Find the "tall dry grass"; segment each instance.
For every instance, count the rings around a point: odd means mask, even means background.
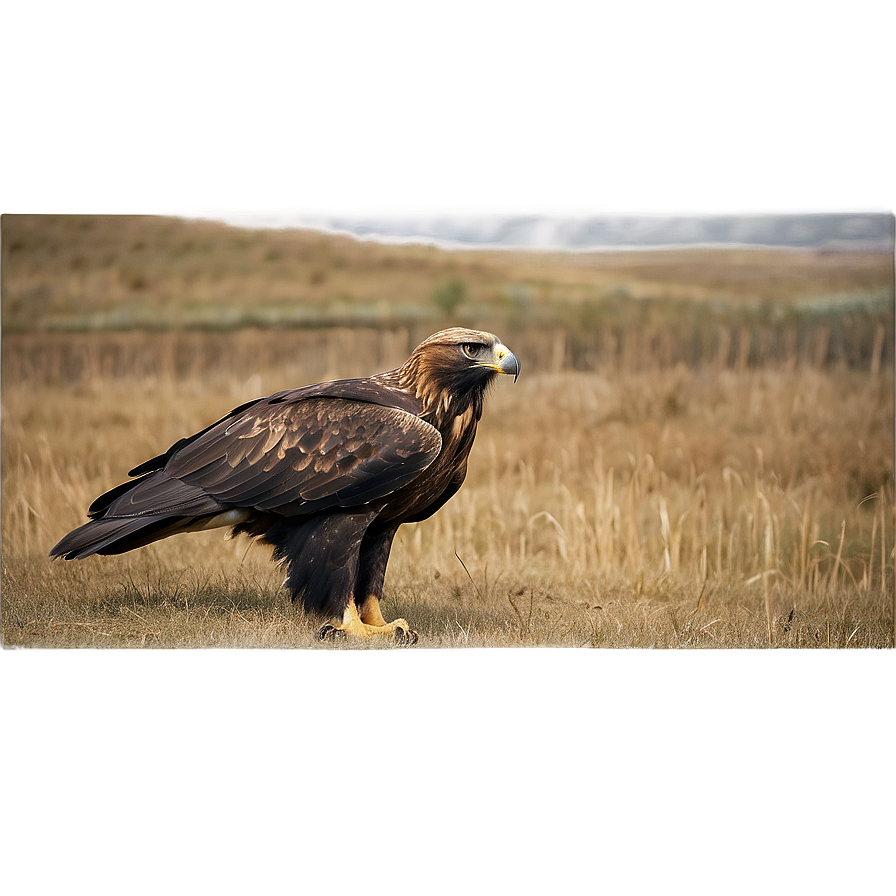
[[[547,361],[535,365],[524,361],[518,384],[501,383],[492,393],[461,493],[429,521],[401,529],[385,585],[389,612],[409,618],[421,634],[421,646],[515,646],[519,645],[893,647],[894,511],[893,476],[893,371],[885,367],[824,369],[807,361],[774,364],[622,365],[616,356],[584,373]],[[3,339],[2,634],[5,645],[102,646],[313,646],[317,620],[307,619],[284,597],[267,549],[244,539],[225,540],[220,531],[179,536],[127,555],[69,563],[48,561],[45,553],[64,532],[81,522],[92,498],[125,478],[126,470],[250,398],[324,378],[368,373],[400,364],[413,337],[405,331],[246,332],[228,334],[16,335]]]

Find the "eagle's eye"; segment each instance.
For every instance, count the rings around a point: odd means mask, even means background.
[[[469,343],[462,345],[462,351],[469,359],[475,359],[479,354],[483,346],[478,344]]]

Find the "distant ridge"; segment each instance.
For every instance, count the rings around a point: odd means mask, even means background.
[[[578,218],[551,216],[428,217],[414,218],[367,217],[231,216],[224,220],[236,226],[270,228],[311,228],[389,242],[423,242],[458,248],[467,247],[587,250],[591,249],[676,247],[698,245],[731,245],[848,250],[894,251],[894,215],[886,213],[833,213],[827,214],[684,216],[601,216]]]

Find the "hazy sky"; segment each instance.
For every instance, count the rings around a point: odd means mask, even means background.
[[[746,7],[694,2],[677,3],[511,5],[461,2],[446,6],[388,2],[373,4],[252,4],[252,15],[236,15],[204,3],[159,2],[150,16],[91,1],[76,5],[55,4],[49,26],[45,4],[13,4],[4,14],[8,40],[0,61],[4,95],[0,174],[2,211],[150,212],[217,216],[250,212],[277,214],[547,213],[560,214],[891,210],[896,204],[892,143],[891,29],[883,27],[886,4],[858,0],[847,7],[761,0]]]

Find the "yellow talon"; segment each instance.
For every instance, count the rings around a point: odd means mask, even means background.
[[[353,600],[349,601],[340,624],[327,624],[318,632],[320,641],[338,637],[349,637],[368,640],[374,638],[384,638],[410,644],[416,643],[418,639],[417,633],[413,632],[405,619],[399,618],[387,624],[380,611],[378,598],[371,594],[364,601],[359,608]]]

